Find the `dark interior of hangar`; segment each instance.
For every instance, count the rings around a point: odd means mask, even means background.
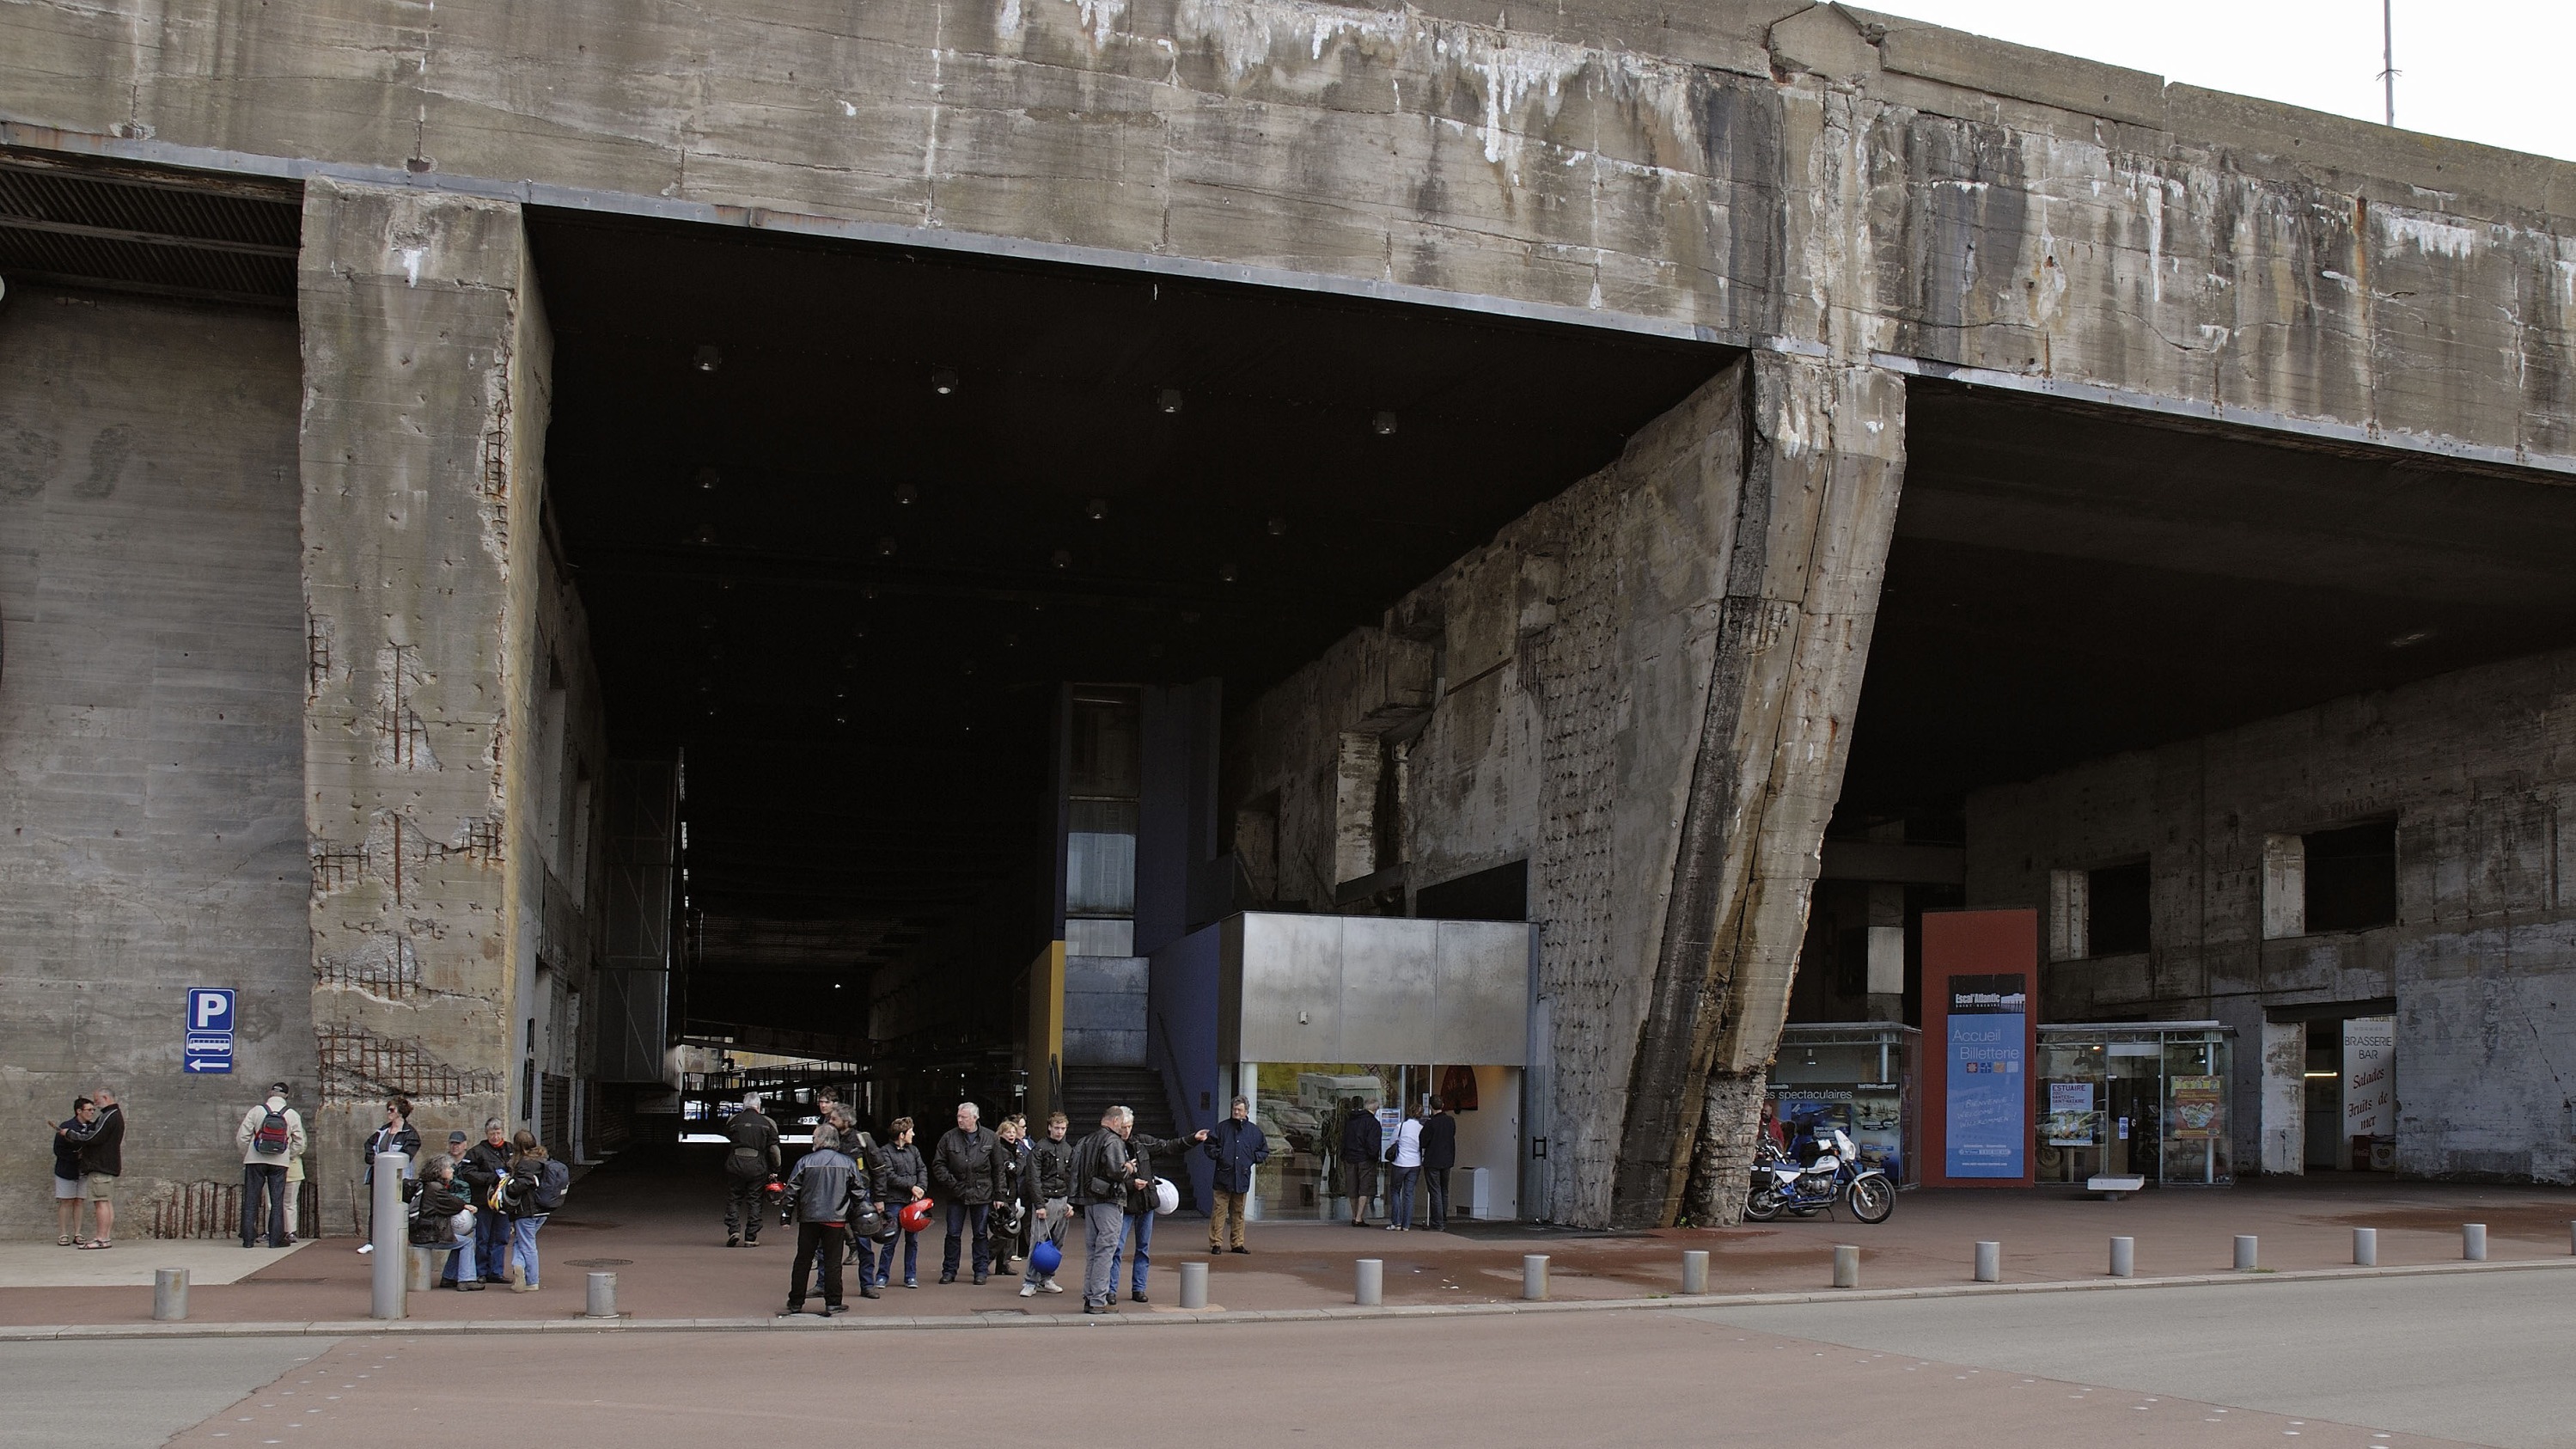
[[[691,1018],[863,1033],[869,972],[906,956],[954,959],[997,997],[1052,929],[1053,775],[1064,685],[1220,681],[1225,699],[1245,701],[1529,508],[1613,459],[1629,435],[1716,373],[1728,355],[1704,346],[1387,304],[1122,273],[532,212],[529,221],[555,346],[548,517],[587,606],[617,749],[685,756]]]
[[[2235,434],[2137,422],[1981,390],[1918,381],[1908,392],[1908,464],[1842,800],[1845,826],[1876,816],[1952,814],[1969,789],[2040,776],[2082,761],[2239,725],[2324,701],[2576,642],[2576,488],[2512,478],[2385,451],[2293,447]]]

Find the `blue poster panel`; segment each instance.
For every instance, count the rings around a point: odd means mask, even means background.
[[[1951,976],[1946,1048],[1947,1068],[1945,1172],[1950,1179],[2022,1178],[2028,1133],[2028,1092],[2025,1057],[2027,1009],[2026,976],[2021,973]]]

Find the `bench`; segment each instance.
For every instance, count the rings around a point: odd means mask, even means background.
[[[2101,1193],[2110,1201],[2118,1201],[2127,1193],[2142,1190],[2146,1180],[2141,1176],[2117,1176],[2097,1175],[2088,1179],[2087,1186],[2089,1191]]]

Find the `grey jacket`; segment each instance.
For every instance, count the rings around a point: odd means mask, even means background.
[[[800,1222],[845,1223],[856,1170],[854,1160],[839,1151],[827,1148],[808,1152],[797,1163],[786,1180],[786,1190],[796,1202],[796,1216]]]

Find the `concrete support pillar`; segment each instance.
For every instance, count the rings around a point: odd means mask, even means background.
[[[1750,441],[1727,535],[1725,576],[1663,924],[1627,1090],[1609,1216],[1619,1226],[1670,1223],[1684,1209],[1686,1181],[1697,1182],[1693,1219],[1714,1224],[1738,1220],[1762,1073],[1784,1018],[1826,821],[1837,799],[1901,482],[1904,394],[1901,377],[1870,367],[1758,353],[1747,367]]]
[[[2307,1025],[2304,1021],[2275,1022],[2267,1020],[2262,1023],[2261,1092],[2261,1171],[2267,1175],[2304,1175],[2305,1168]]]
[[[535,907],[518,875],[532,662],[538,509],[550,347],[515,204],[316,178],[307,184],[298,291],[306,393],[300,431],[303,569],[309,664],[304,736],[314,1005],[323,1102],[314,1120],[324,1223],[349,1223],[360,1141],[392,1093],[412,1097],[426,1121],[471,1124],[512,1113],[515,1003],[527,963],[520,942]]]

